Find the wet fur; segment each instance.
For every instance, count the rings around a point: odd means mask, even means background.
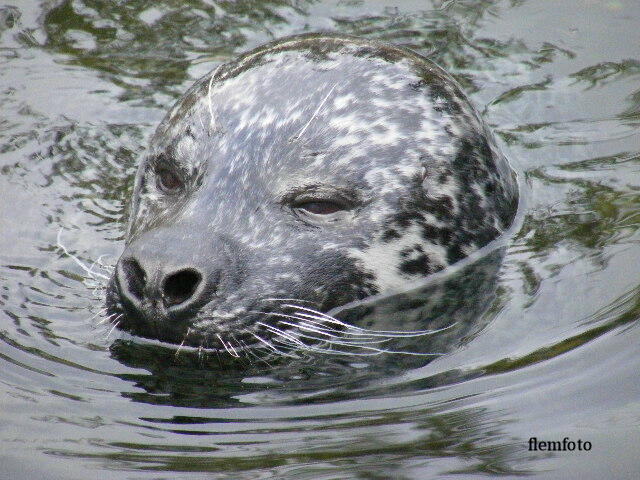
[[[454,80],[435,64],[409,50],[368,40],[339,36],[315,35],[287,39],[266,45],[216,69],[197,82],[174,106],[158,128],[137,174],[124,257],[144,248],[157,248],[160,258],[175,256],[219,273],[214,291],[190,318],[172,320],[136,317],[128,312],[112,279],[107,295],[110,311],[120,314],[119,327],[139,335],[196,347],[223,346],[231,355],[252,345],[278,349],[278,342],[313,344],[338,331],[358,332],[334,323],[322,313],[348,302],[384,292],[394,291],[451,265],[495,239],[511,224],[518,204],[515,177],[478,116]],[[306,191],[342,196],[355,207],[334,221],[306,216],[291,207],[291,199]],[[181,195],[167,195],[158,190],[154,176],[158,165],[171,165],[185,180],[186,186]],[[319,332],[299,327],[303,321]]]

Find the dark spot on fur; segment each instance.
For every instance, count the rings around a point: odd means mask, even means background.
[[[445,170],[440,173],[438,178],[438,182],[442,184],[446,183],[451,176],[452,175],[451,171],[447,170]]]
[[[427,255],[423,254],[414,259],[403,261],[400,265],[399,270],[403,273],[411,275],[420,275],[432,273],[429,259]]]
[[[422,227],[422,238],[430,242],[433,242],[440,245],[446,245],[453,241],[453,230],[446,228],[439,228],[433,225],[429,224],[423,224]]]
[[[461,108],[457,101],[453,99],[456,98],[448,93],[443,84],[435,83],[430,86],[430,95],[434,103],[434,108],[437,111],[443,111],[449,115],[456,116],[461,114]]]
[[[405,311],[410,311],[418,309],[424,309],[427,302],[424,298],[416,298],[412,299],[408,299],[400,301],[396,306],[396,311],[400,312]]]
[[[410,208],[408,209],[404,209],[392,216],[394,222],[399,229],[405,230],[417,221],[419,220],[423,220],[424,218],[422,211],[414,208]],[[410,202],[409,201],[409,206],[411,207]]]
[[[493,181],[489,180],[485,183],[484,189],[485,193],[489,196],[489,195],[493,195],[495,191],[495,184]]]
[[[495,171],[496,169],[495,162],[493,157],[493,153],[486,138],[482,136],[478,136],[476,140],[479,146],[480,158],[484,159],[485,166],[491,171]]]
[[[466,257],[466,256],[463,252],[460,244],[456,243],[447,249],[447,261],[451,264],[456,262]]]
[[[421,81],[411,83],[409,84],[410,88],[414,90],[415,91],[421,91],[426,85],[426,84],[425,80],[419,80]]]
[[[386,229],[382,236],[382,240],[384,243],[388,243],[394,240],[401,238],[401,236],[398,232],[398,231],[392,228]]]

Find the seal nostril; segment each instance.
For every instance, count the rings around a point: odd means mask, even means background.
[[[123,261],[122,266],[127,285],[128,291],[140,301],[143,297],[143,292],[146,281],[146,276],[145,272],[136,260],[132,259]]]
[[[166,307],[170,307],[184,303],[192,297],[202,278],[200,274],[194,270],[186,269],[173,274],[166,278],[163,285],[163,300]]]

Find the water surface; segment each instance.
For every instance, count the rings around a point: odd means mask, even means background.
[[[640,156],[640,5],[632,0],[502,1],[192,1],[126,2],[78,0],[0,3],[0,479],[146,479],[275,478],[279,479],[470,478],[493,474],[508,478],[635,478],[640,469],[640,368],[638,319],[640,315]],[[152,131],[170,105],[201,75],[240,52],[284,35],[322,30],[354,34],[409,46],[452,72],[484,115],[520,175],[523,199],[517,229],[506,243],[504,256],[476,294],[475,315],[466,313],[471,327],[426,343],[423,348],[445,347],[447,354],[433,358],[388,354],[371,357],[309,357],[266,364],[184,355],[132,340],[100,322],[104,291],[101,278],[123,248],[126,208],[136,164]],[[543,440],[581,439],[592,443],[590,452],[532,452],[527,449],[530,436]],[[402,299],[377,302],[369,321],[412,329],[410,316],[392,313]],[[58,246],[59,239],[85,265],[95,265],[93,278]]]

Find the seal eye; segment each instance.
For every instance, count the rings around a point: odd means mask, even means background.
[[[157,184],[158,188],[162,191],[168,193],[172,193],[178,190],[182,187],[183,183],[179,176],[173,172],[165,168],[162,168],[156,171]]]
[[[329,215],[335,213],[339,211],[346,210],[344,206],[338,203],[330,201],[310,201],[299,204],[295,207],[311,214],[322,215]]]

